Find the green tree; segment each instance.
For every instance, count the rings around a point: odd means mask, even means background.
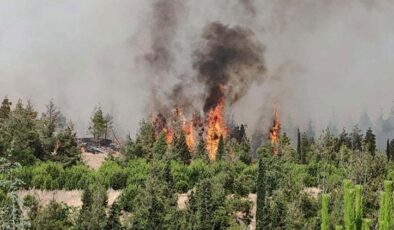
[[[191,208],[195,209],[194,217],[187,219],[192,220],[192,224],[195,223],[197,229],[205,230],[216,229],[226,229],[229,224],[228,214],[225,207],[225,196],[223,192],[219,192],[214,190],[214,186],[211,180],[208,179],[204,179],[198,183],[196,187],[196,192],[192,194],[191,199],[194,203]]]
[[[93,137],[96,141],[100,142],[101,137],[105,134],[106,129],[107,125],[106,127],[107,122],[105,118],[102,110],[101,107],[97,107],[99,108],[96,108],[94,113],[92,117],[91,118],[91,124],[89,128],[90,132],[92,133]]]
[[[303,155],[302,149],[301,136],[300,129],[297,129],[297,153],[299,157],[299,160],[301,164],[305,164],[305,157]]]
[[[343,184],[344,198],[344,217],[345,229],[348,230],[356,230],[355,221],[354,206],[355,194],[352,183],[350,180],[344,180]]]
[[[392,212],[393,206],[393,182],[391,181],[384,181],[384,192],[381,192],[380,201],[379,225],[379,230],[391,230],[393,226],[393,210]]]
[[[86,189],[84,191],[82,195],[82,206],[77,222],[77,228],[82,230],[87,229],[96,230],[103,229],[106,223],[106,217],[105,208],[107,204],[107,192],[103,186],[99,184],[92,184]]]
[[[257,199],[256,220],[256,230],[260,230],[264,229],[265,207],[266,186],[266,184],[265,167],[263,158],[260,158],[258,167],[257,188]]]
[[[11,108],[12,102],[7,98],[9,97],[5,97],[2,102],[1,104],[0,111],[0,123],[4,122],[5,120],[9,118],[11,112]]]
[[[198,142],[195,154],[194,153],[193,159],[200,159],[204,161],[205,162],[209,162],[208,153],[207,153],[205,144],[204,140],[200,135]]]
[[[390,157],[391,153],[390,148],[390,143],[389,139],[387,139],[386,150],[386,156],[388,161],[390,161]]]
[[[22,215],[22,211],[20,207],[17,192],[21,187],[23,183],[19,178],[15,177],[14,173],[16,169],[20,167],[19,163],[14,163],[10,162],[3,158],[0,158],[0,173],[7,176],[4,178],[0,177],[0,188],[6,191],[6,200],[4,206],[0,208],[0,228],[3,229],[21,230],[29,227],[30,223],[24,220]]]
[[[394,161],[394,140],[393,138],[390,142],[390,148],[389,146],[390,154],[390,158],[393,163]]]
[[[376,137],[371,128],[369,128],[366,132],[365,138],[364,141],[365,144],[369,153],[373,156],[375,156],[376,150]]]
[[[150,122],[144,120],[140,122],[140,126],[136,136],[136,138],[134,142],[130,137],[131,136],[127,136],[126,141],[126,143],[123,149],[123,151],[128,158],[131,159],[139,157],[143,157],[149,159],[153,158],[153,150],[155,143],[156,140],[155,135],[155,130],[153,126]]]
[[[179,137],[175,138],[174,141],[174,145],[173,150],[175,154],[180,160],[182,162],[185,164],[186,164],[190,163],[191,157],[188,146],[186,142],[186,138],[183,132],[180,132]]]
[[[0,126],[0,156],[5,157],[13,162],[18,162],[24,165],[31,165],[38,159],[45,159],[45,156],[40,139],[37,127],[37,114],[30,103],[25,108],[20,100],[8,119]]]
[[[362,222],[362,226],[361,230],[370,230],[370,228],[372,223],[373,222],[369,219],[364,218]]]
[[[355,208],[355,221],[356,229],[358,229],[358,230],[362,228],[363,212],[363,203],[362,198],[363,188],[361,185],[357,185],[354,187],[355,191],[355,199],[354,204]]]
[[[56,137],[56,146],[55,150],[52,154],[50,159],[61,163],[66,166],[74,165],[78,162],[80,161],[81,157],[80,149],[78,147],[76,132],[74,131],[74,127],[72,123],[70,123],[64,130],[60,131],[58,135]]]
[[[164,132],[162,132],[159,137],[156,141],[154,147],[154,159],[160,160],[160,159],[164,158],[167,151],[167,146],[166,137]]]
[[[61,230],[64,229],[69,229],[72,227],[72,223],[69,217],[69,208],[63,204],[59,204],[53,200],[48,204],[48,206],[43,209],[39,211],[36,218],[32,221],[32,229],[39,230],[50,230],[57,229]]]
[[[106,230],[119,230],[123,229],[122,225],[120,221],[120,212],[121,210],[119,204],[115,201],[112,205],[110,210],[107,222],[104,228]]]
[[[223,136],[220,136],[219,143],[218,141],[218,146],[216,154],[216,160],[219,160],[217,161],[223,160],[226,155],[226,151],[224,141]]]
[[[329,224],[329,202],[330,198],[328,194],[323,194],[322,197],[322,201],[321,218],[321,230],[328,230],[330,229]]]
[[[355,125],[352,132],[350,136],[351,136],[352,150],[357,150],[361,151],[362,150],[362,146],[363,134],[362,136],[361,131],[358,126],[359,125]]]

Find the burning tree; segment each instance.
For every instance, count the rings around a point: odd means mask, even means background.
[[[273,154],[275,155],[278,154],[278,149],[280,141],[280,132],[281,128],[279,120],[279,118],[277,110],[275,110],[273,125],[271,129],[270,130],[270,139],[273,150]]]

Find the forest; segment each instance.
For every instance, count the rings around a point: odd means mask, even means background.
[[[333,135],[328,127],[316,137],[297,129],[297,137],[293,142],[285,132],[280,132],[277,142],[264,141],[254,152],[244,125],[234,126],[226,138],[219,137],[215,160],[210,159],[203,137],[198,139],[195,148],[189,149],[186,136],[181,126],[174,126],[173,139],[169,145],[164,130],[157,135],[154,122],[143,120],[135,137],[127,137],[120,150],[120,155],[115,156],[109,155],[97,170],[88,167],[81,157],[82,153],[72,123],[67,121],[57,106],[50,102],[45,112],[40,115],[29,102],[18,101],[15,105],[6,97],[0,106],[0,153],[1,159],[0,172],[0,215],[1,229],[181,229],[344,229],[348,230],[369,229],[389,230],[393,228],[394,140],[387,140],[387,148],[381,152],[376,145],[376,137],[372,129],[360,130],[356,125],[350,133],[344,130],[338,135]],[[31,189],[50,191],[61,190],[82,190],[81,207],[72,207],[53,199],[44,205],[33,195],[20,196],[18,191]],[[105,131],[110,124],[110,116],[105,116],[101,108],[96,108],[91,118],[90,130],[95,140],[106,137]],[[120,195],[109,205],[107,193],[109,189],[119,191]],[[182,194],[188,199],[179,205],[179,198]]]

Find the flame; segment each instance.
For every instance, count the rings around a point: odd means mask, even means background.
[[[280,132],[281,128],[279,120],[279,118],[277,110],[275,110],[274,120],[273,122],[273,126],[270,130],[270,137],[271,143],[273,147],[273,151],[274,155],[276,155],[278,151],[277,150],[277,145],[279,144],[280,136]]]
[[[179,107],[178,106],[175,110],[175,113],[181,123],[182,130],[186,138],[186,143],[188,147],[189,151],[193,152],[195,145],[194,129],[193,120],[189,121],[188,122],[183,112],[183,109]]]
[[[170,145],[171,144],[173,140],[174,132],[173,128],[166,128],[164,129],[163,130],[164,134],[165,132],[166,141],[167,145]]]
[[[208,152],[209,158],[212,161],[216,160],[216,155],[218,147],[220,137],[221,137],[225,138],[227,134],[227,128],[224,121],[223,116],[224,101],[222,99],[215,108],[209,111],[208,116],[208,124],[206,136],[206,148]]]
[[[167,122],[164,116],[160,113],[158,114],[153,114],[152,117],[152,124],[154,128],[156,138],[158,138],[162,132],[163,134],[164,132],[166,139],[166,141],[168,145],[172,143],[173,139],[173,135],[174,131],[173,128],[169,127],[167,127]]]

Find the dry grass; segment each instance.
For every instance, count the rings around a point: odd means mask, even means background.
[[[187,207],[188,198],[188,194],[186,193],[182,193],[184,194],[179,194],[178,197],[177,204],[179,209],[181,210],[185,210]]]
[[[82,152],[82,159],[85,164],[89,167],[95,170],[98,170],[102,164],[107,158],[107,157],[112,156],[116,158],[122,157],[122,155],[120,152],[104,153],[98,153]]]
[[[21,201],[24,197],[29,194],[35,196],[38,200],[40,204],[40,205],[44,206],[48,204],[51,200],[55,200],[55,201],[60,203],[61,202],[66,204],[71,207],[81,207],[82,205],[81,198],[82,194],[82,190],[72,190],[68,191],[64,190],[58,190],[46,191],[31,189],[33,190],[23,190],[18,192],[18,195]],[[116,191],[111,189],[109,190],[108,191],[108,205],[110,206],[116,199],[119,195],[120,195],[121,191]]]

